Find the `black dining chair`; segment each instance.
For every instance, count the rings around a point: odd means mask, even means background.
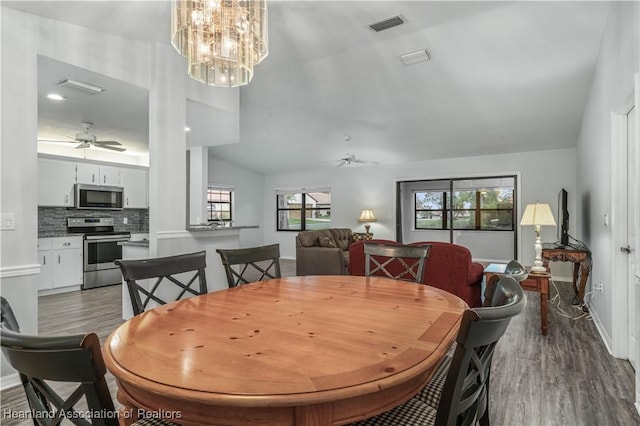
[[[160,305],[183,298],[186,295],[199,295],[208,293],[205,273],[206,263],[206,251],[156,258],[136,260],[117,260],[113,262],[120,267],[124,279],[127,285],[133,309],[134,316],[144,312],[152,301]],[[141,280],[155,279],[150,288]]]
[[[418,425],[454,426],[465,425],[489,425],[489,383],[492,358],[496,344],[504,334],[511,319],[522,312],[526,304],[526,296],[519,283],[509,276],[502,276],[498,282],[491,300],[491,306],[466,310],[463,315],[455,346],[441,362],[427,385],[415,396],[406,402],[386,412],[353,424],[360,426],[395,426]]]
[[[272,279],[281,277],[279,244],[273,244],[264,246],[236,249],[217,249],[216,252],[220,255],[225,271],[229,288],[248,283]]]
[[[489,276],[485,284],[485,289],[483,306],[491,306],[491,300],[496,287],[497,283],[502,276],[510,276],[519,283],[528,277],[528,272],[524,266],[516,260],[511,260],[505,267],[504,273],[498,274],[493,274]]]
[[[9,364],[18,372],[29,406],[32,411],[34,425],[59,425],[65,419],[76,425],[83,426],[118,426],[119,422],[105,377],[106,369],[98,336],[94,333],[57,336],[42,336],[21,334],[13,311],[9,303],[4,297],[0,297],[0,314],[1,318],[0,337],[0,344],[4,355]],[[172,422],[151,418],[144,418],[132,424],[139,426],[151,426],[155,425],[174,426]],[[54,384],[51,382],[62,382],[71,386],[61,387],[59,383]]]
[[[427,245],[418,246],[402,245],[396,245],[376,243],[370,243],[364,242],[365,266],[365,276],[384,276],[394,279],[410,281],[418,283],[422,283],[425,264],[431,246]]]

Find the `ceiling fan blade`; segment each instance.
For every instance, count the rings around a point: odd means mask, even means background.
[[[336,167],[342,167],[347,164],[349,163],[349,161],[344,159],[342,160],[341,160],[339,164],[336,165]]]
[[[100,149],[104,149],[113,151],[122,152],[126,151],[126,149],[125,148],[121,148],[109,145],[95,144],[94,145],[95,147]]]
[[[74,148],[77,149],[86,149],[91,147],[91,146],[88,142],[84,142],[79,144]]]
[[[77,143],[77,141],[73,140],[59,140],[41,139],[36,140],[39,142],[54,143],[68,144],[69,143]]]
[[[353,162],[363,164],[379,165],[380,163],[375,161],[371,161],[356,159],[353,160]]]
[[[105,141],[99,140],[101,141],[95,141],[94,143],[98,144],[109,145],[122,145],[122,144],[116,141]]]

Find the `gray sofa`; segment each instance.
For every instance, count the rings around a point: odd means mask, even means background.
[[[310,231],[300,231],[296,237],[296,273],[298,276],[315,275],[344,275],[348,274],[349,257],[349,247],[353,241],[353,233],[351,229],[345,228],[333,228],[324,230]]]

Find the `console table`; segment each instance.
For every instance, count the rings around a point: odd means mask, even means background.
[[[556,247],[552,244],[544,244],[542,251],[543,266],[548,269],[548,263],[557,261],[564,262],[571,262],[574,264],[573,275],[573,286],[575,294],[573,305],[582,305],[583,311],[588,311],[584,303],[584,295],[588,277],[592,268],[592,262],[591,253],[586,247],[574,247],[568,246]]]

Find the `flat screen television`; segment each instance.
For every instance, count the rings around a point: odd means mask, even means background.
[[[563,187],[558,195],[558,238],[562,246],[566,246],[569,245],[569,214],[567,200],[567,192]]]

